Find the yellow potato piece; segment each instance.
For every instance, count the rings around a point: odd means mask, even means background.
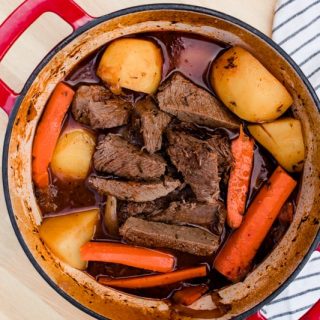
[[[291,172],[297,172],[302,170],[305,156],[305,149],[300,121],[292,118],[283,118],[270,123],[255,125],[249,125],[248,128],[253,137],[270,152],[279,163],[282,166],[287,170]]]
[[[109,45],[105,51],[102,57],[97,70],[97,75],[110,86],[111,91],[112,91],[116,94],[121,94],[121,88],[125,88],[140,92],[151,94],[157,90],[161,79],[163,62],[161,50],[153,42],[140,39],[125,38],[125,39],[116,40]]]
[[[62,216],[54,217],[45,219],[39,229],[40,237],[44,242],[56,256],[66,263],[75,268],[82,270],[86,269],[87,263],[81,260],[80,255],[80,247],[92,239],[95,231],[96,224],[99,218],[99,211],[97,208],[92,210],[85,211]]]
[[[275,120],[285,112],[291,105],[293,101],[291,96],[281,82],[274,77],[258,60],[247,51],[240,47],[233,47],[221,55],[214,63],[211,74],[211,82],[214,89],[217,94],[226,106],[233,112],[242,119],[252,122],[262,122]]]
[[[54,173],[58,176],[63,178],[80,179],[85,179],[89,171],[92,157],[95,147],[95,136],[88,131],[81,129],[76,129],[76,130],[65,133],[60,137],[55,148],[53,156],[51,163],[51,167]]]

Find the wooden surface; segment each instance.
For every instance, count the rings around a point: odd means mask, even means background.
[[[25,255],[18,242],[12,229],[4,202],[1,183],[0,188],[0,320],[51,320],[74,319],[81,320],[93,319],[73,306],[57,294],[41,277],[35,270]],[[14,46],[0,64],[0,78],[9,84],[15,91],[19,91],[30,74],[37,64],[53,46],[71,32],[71,27],[54,14],[48,13],[38,19]],[[165,2],[194,4],[219,10],[234,16],[252,25],[270,36],[274,7],[276,0],[197,0],[179,1],[110,0],[74,0],[93,16],[98,16],[127,7],[148,3],[158,3]],[[20,4],[23,0],[0,0],[0,24],[7,17],[14,8]],[[0,154],[2,150],[3,139],[8,118],[0,108]]]

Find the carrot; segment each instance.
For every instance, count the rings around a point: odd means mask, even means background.
[[[238,228],[242,221],[244,212],[251,174],[253,164],[254,146],[254,141],[245,134],[241,125],[240,130],[240,134],[238,138],[232,141],[231,148],[232,154],[234,159],[234,163],[230,173],[229,183],[228,183],[227,206],[227,223],[232,228]]]
[[[261,189],[248,209],[243,222],[239,228],[232,233],[214,260],[214,266],[219,272],[232,281],[237,281],[242,279],[249,270],[252,261],[256,253],[278,215],[281,208],[297,184],[281,167],[277,167],[268,181]]]
[[[173,255],[156,250],[148,249],[149,248],[136,247],[123,244],[106,242],[89,242],[81,247],[80,251],[81,259],[87,261],[96,261],[116,263],[139,268],[160,272],[169,272],[174,269],[176,260]]]
[[[34,183],[40,188],[46,188],[49,184],[49,179],[48,168],[60,133],[63,120],[74,95],[74,91],[64,83],[59,83],[54,90],[49,100],[36,132],[34,140],[32,153],[33,159],[32,165],[33,179]]]
[[[181,304],[186,306],[190,305],[197,300],[204,294],[209,290],[207,289],[209,289],[207,285],[198,285],[200,286],[196,286],[186,287],[180,290],[175,292],[173,296],[173,301],[176,303]]]
[[[281,223],[288,224],[288,223],[290,224],[293,220],[294,209],[293,206],[292,202],[289,202],[285,203],[280,212],[278,218]]]
[[[100,277],[98,280],[101,284],[113,287],[126,288],[147,288],[159,286],[163,286],[186,280],[199,277],[203,277],[207,275],[207,267],[204,265],[202,265],[197,267],[184,269],[168,273],[162,274],[142,276],[137,277],[123,278],[117,279],[106,277]]]

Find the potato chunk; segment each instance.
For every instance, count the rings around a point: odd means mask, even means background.
[[[95,231],[96,224],[99,218],[99,209],[94,209],[77,213],[73,213],[68,215],[49,218],[45,219],[39,229],[40,237],[56,256],[66,263],[75,268],[82,270],[86,268],[87,262],[80,260],[80,247],[84,244],[92,239]]]
[[[55,148],[52,160],[51,161],[51,167],[54,173],[58,176],[64,178],[78,179],[82,179],[86,178],[90,168],[91,160],[94,150],[95,146],[95,136],[88,131],[81,129],[76,129],[78,130],[71,131],[64,134],[60,137]]]
[[[110,86],[111,91],[116,94],[121,94],[121,88],[125,88],[140,92],[151,94],[157,90],[161,79],[163,61],[161,51],[153,42],[145,40],[125,38],[112,42],[105,51],[102,57],[97,70],[97,75]]]
[[[289,108],[293,101],[292,98],[284,86],[253,56],[247,51],[240,47],[233,47],[221,55],[214,63],[211,74],[211,83],[217,94],[226,106],[233,112],[242,119],[252,122],[262,122],[274,120],[280,116]]]
[[[300,120],[290,118],[285,118],[269,123],[248,126],[249,131],[256,140],[266,148],[285,169],[291,172],[302,171],[305,154],[305,150]]]

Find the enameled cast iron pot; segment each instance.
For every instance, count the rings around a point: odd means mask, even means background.
[[[140,320],[145,319],[184,319],[171,310],[166,302],[134,297],[100,285],[83,273],[68,266],[54,257],[39,239],[38,226],[41,221],[41,215],[35,199],[31,175],[31,148],[36,127],[47,100],[55,86],[61,80],[86,56],[107,42],[124,35],[149,31],[186,31],[202,35],[234,45],[240,45],[254,54],[276,77],[282,81],[294,98],[294,114],[302,122],[307,154],[295,217],[287,233],[276,248],[244,281],[233,285],[219,291],[222,301],[232,305],[232,309],[223,319],[237,318],[244,319],[281,291],[302,267],[319,241],[320,179],[320,127],[319,102],[310,84],[295,63],[270,39],[253,28],[234,18],[218,12],[194,6],[166,4],[135,7],[94,19],[89,16],[71,0],[27,0],[0,27],[0,60],[15,40],[31,22],[46,11],[56,12],[71,24],[75,31],[55,48],[39,65],[29,79],[20,95],[15,95],[1,80],[0,85],[0,103],[8,113],[14,103],[10,117],[5,139],[3,163],[3,178],[5,197],[12,224],[23,249],[36,269],[55,290],[75,305],[98,319]],[[214,308],[211,298],[208,296],[201,299],[202,308],[210,309]]]

